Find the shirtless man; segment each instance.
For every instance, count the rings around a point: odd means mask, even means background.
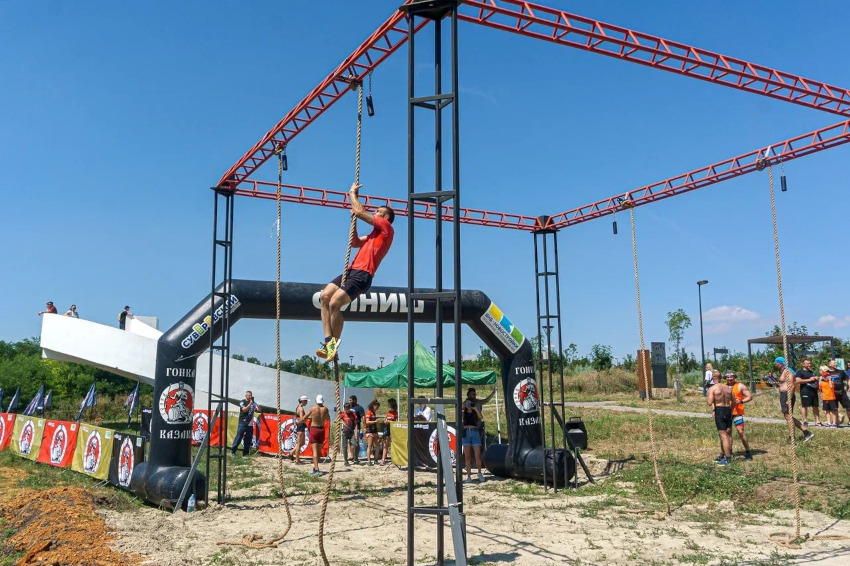
[[[316,405],[312,407],[298,422],[303,422],[307,420],[311,420],[310,429],[310,444],[312,452],[313,466],[312,476],[322,475],[319,469],[319,460],[325,437],[325,423],[330,420],[329,412],[323,403],[323,396],[320,394],[316,396]]]
[[[304,418],[305,416],[305,408],[309,399],[306,395],[302,395],[299,399],[299,403],[295,410],[296,420],[296,445],[293,452],[290,455],[290,460],[294,459],[296,464],[300,464],[300,454],[305,442],[306,423]]]
[[[795,396],[794,391],[796,384],[796,373],[791,369],[786,367],[786,363],[784,357],[780,357],[775,358],[775,365],[779,374],[777,381],[779,385],[781,410],[787,422],[793,422],[794,426],[803,433],[802,442],[808,442],[814,435],[810,430],[791,414],[795,403]],[[789,386],[791,390],[790,408],[788,402]]]
[[[708,390],[707,399],[707,404],[713,407],[715,423],[719,434],[723,457],[716,459],[717,466],[728,466],[731,462],[731,454],[732,398],[733,398],[731,389],[724,384],[720,383],[720,373],[717,369],[712,371],[712,387]]]

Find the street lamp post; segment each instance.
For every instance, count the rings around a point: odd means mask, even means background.
[[[703,326],[703,322],[701,300],[701,287],[706,284],[708,284],[708,280],[701,280],[697,282],[698,288],[699,305],[700,327],[701,353],[702,366],[702,371],[704,372],[706,363],[705,358],[704,345]],[[705,378],[703,373],[703,386],[704,394],[707,394]]]
[[[383,366],[384,356],[381,356],[379,357],[380,365],[379,367],[382,368]]]
[[[350,366],[353,367],[353,355],[351,355],[349,356],[350,360]]]

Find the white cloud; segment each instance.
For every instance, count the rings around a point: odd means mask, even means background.
[[[850,325],[850,316],[841,317],[837,317],[831,314],[822,316],[817,320],[816,325],[821,326],[831,326],[836,329],[844,327]]]
[[[704,313],[704,320],[711,322],[717,322],[732,323],[746,321],[755,321],[761,318],[759,314],[739,306],[733,306],[723,305],[711,309]]]

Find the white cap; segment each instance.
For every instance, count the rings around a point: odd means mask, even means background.
[[[316,397],[316,403],[320,405],[322,405],[324,401],[323,396],[324,395],[318,394]]]
[[[308,401],[308,397],[306,395],[302,395],[301,397],[300,395],[299,401]]]

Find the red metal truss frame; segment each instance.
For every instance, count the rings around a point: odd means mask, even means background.
[[[773,98],[850,117],[850,90],[834,86],[728,56],[551,8],[519,0],[467,0],[458,16],[461,20],[593,52]],[[468,14],[468,8],[474,9],[475,15]]]
[[[617,58],[760,95],[774,98],[811,108],[850,117],[850,91],[845,89],[745,61],[522,0],[465,0],[457,13],[460,20]],[[407,41],[406,15],[397,10],[372,34],[223,175],[218,185],[239,195],[276,199],[276,184],[249,179],[257,169],[349,91],[352,77],[361,77],[370,72]],[[559,229],[612,213],[622,208],[619,199],[627,199],[637,206],[686,192],[754,171],[761,149],[594,203],[551,216],[545,227]],[[850,141],[847,122],[842,122],[776,144],[783,149],[766,161],[794,159]],[[461,223],[529,230],[543,228],[536,217],[463,208]],[[349,208],[345,192],[284,184],[283,201],[342,208]],[[389,204],[398,214],[407,215],[407,200],[364,195],[367,208]],[[416,204],[414,215],[420,218],[435,218],[435,204]],[[452,208],[443,206],[443,218],[452,218]],[[424,20],[417,25],[417,33],[428,23]],[[244,183],[250,184],[252,188],[239,188]]]
[[[460,222],[465,224],[533,231],[542,227],[536,217],[468,208],[461,208]],[[281,201],[337,208],[350,209],[350,202],[347,192],[286,184],[281,184]],[[381,206],[389,206],[397,215],[409,216],[408,200],[361,194],[360,198],[367,210],[375,210]],[[251,188],[238,188],[233,193],[239,196],[248,196],[272,200],[277,200],[277,183],[251,180],[245,182],[251,185]],[[414,210],[414,217],[419,218],[432,219],[436,218],[436,203],[417,201]],[[450,220],[453,216],[452,206],[442,205],[442,217]]]
[[[560,229],[616,212],[632,206],[639,206],[674,196],[762,169],[766,166],[794,159],[850,142],[850,120],[848,120],[792,138],[765,148],[759,149],[680,175],[552,216],[546,227]]]

